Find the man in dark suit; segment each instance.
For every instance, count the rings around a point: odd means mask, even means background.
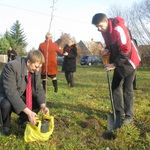
[[[8,58],[8,62],[15,59],[17,56],[17,52],[15,50],[14,51],[10,45],[8,52],[7,53]]]
[[[33,50],[35,51],[30,51],[27,57],[24,57],[18,58],[13,61],[8,62],[3,69],[0,78],[0,107],[1,115],[0,113],[2,128],[2,134],[6,136],[10,136],[10,122],[11,112],[13,112],[19,115],[18,122],[20,125],[26,121],[28,121],[32,124],[36,124],[35,118],[40,109],[41,109],[42,113],[45,114],[49,114],[49,110],[46,106],[45,101],[45,93],[42,87],[41,88],[40,76],[41,78],[40,69],[41,67],[44,62],[44,58],[42,53],[38,50]],[[32,103],[32,108],[28,109],[30,108],[27,106],[26,93],[26,89],[28,82],[27,75],[29,71],[31,75]]]

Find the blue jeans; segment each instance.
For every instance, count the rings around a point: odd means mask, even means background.
[[[134,114],[133,111],[133,104],[134,106],[133,99],[133,82],[135,75],[136,70],[132,71],[130,74],[123,78],[121,77],[120,76],[116,70],[115,68],[112,82],[112,89],[114,104],[116,112],[120,112],[120,114],[125,114],[125,117],[131,119],[133,119]]]

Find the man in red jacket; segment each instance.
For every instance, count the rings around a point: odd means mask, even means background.
[[[107,18],[107,16],[106,15],[102,13],[98,13],[93,16],[92,20],[92,24],[94,24],[98,29],[101,33],[104,39],[106,45],[105,50],[101,51],[101,55],[104,56],[108,54],[109,52],[110,56],[109,64],[104,66],[106,71],[114,70],[113,78],[112,83],[112,90],[116,113],[120,113],[121,115],[125,115],[124,119],[123,124],[129,124],[132,122],[133,118],[133,81],[135,74],[136,68],[139,64],[140,62],[140,58],[134,42],[131,40],[129,32],[126,26],[125,27],[125,22],[123,18],[119,17],[113,18]]]

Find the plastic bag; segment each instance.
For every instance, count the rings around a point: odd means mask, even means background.
[[[40,117],[36,119],[36,125],[33,125],[28,122],[26,125],[25,131],[24,134],[24,139],[26,142],[41,141],[47,141],[52,133],[54,128],[54,118],[53,116],[45,115],[43,116],[44,120],[48,120],[49,121],[48,126],[48,131],[44,131],[42,128],[43,124],[41,120],[43,119],[41,118]]]

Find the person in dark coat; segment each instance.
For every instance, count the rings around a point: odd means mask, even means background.
[[[41,85],[41,74],[40,69],[45,60],[43,54],[38,50],[33,50],[35,51],[30,51],[27,57],[21,57],[7,63],[3,69],[2,72],[0,76],[0,119],[2,126],[2,135],[7,136],[11,135],[10,134],[10,121],[11,113],[13,112],[19,115],[19,117],[17,120],[18,125],[20,126],[26,122],[27,121],[28,121],[32,124],[36,125],[36,121],[35,118],[40,109],[41,109],[42,113],[45,114],[49,114],[49,110],[46,106],[45,102],[46,100],[45,93]],[[31,75],[31,86],[32,90],[31,97],[32,95],[31,103],[33,103],[29,106],[33,106],[31,108],[27,105],[26,94],[26,89],[28,82],[27,74],[30,73]]]
[[[17,52],[15,50],[14,51],[10,45],[8,52],[7,50],[8,62],[15,59],[17,55]]]
[[[65,73],[65,77],[69,87],[73,87],[74,85],[74,76],[73,74],[76,70],[76,63],[77,51],[76,44],[75,44],[73,39],[69,39],[68,42],[64,48],[64,52],[63,55],[65,56],[64,59],[63,65],[62,67],[62,71],[66,72]]]

